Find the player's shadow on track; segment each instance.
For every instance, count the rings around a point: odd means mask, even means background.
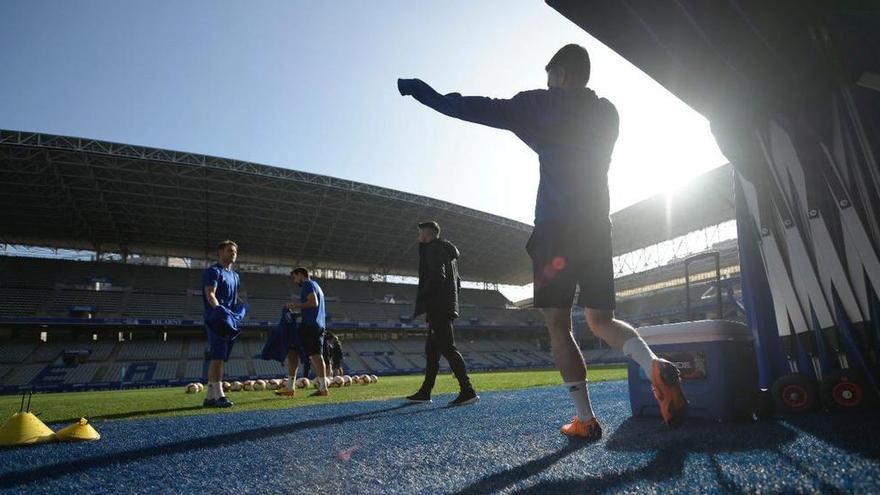
[[[204,410],[204,406],[200,405],[194,406],[146,410],[142,410],[135,412],[130,412],[92,416],[88,416],[89,421],[98,420],[111,420],[137,418],[142,419],[146,419],[156,415],[169,413],[199,410]],[[53,420],[52,423],[65,424],[78,421],[80,416],[57,420]]]
[[[842,450],[859,455],[871,460],[880,460],[880,444],[877,440],[880,436],[880,421],[877,421],[877,410],[831,414],[821,413],[809,414],[790,418],[785,421],[794,427],[804,431]]]
[[[169,413],[173,413],[189,411],[205,411],[204,405],[199,404],[191,406],[160,409],[155,409],[132,411],[121,413],[91,416],[87,416],[90,421],[97,420],[106,420],[129,419],[135,418],[140,419],[155,419],[155,416]],[[270,401],[278,401],[277,397],[267,397],[256,400],[252,400],[244,404],[245,406]],[[80,416],[56,420],[51,422],[61,425],[65,425],[79,420]],[[215,413],[228,413],[247,412],[249,409],[243,409],[231,410],[226,409],[222,410],[215,410]]]
[[[308,420],[190,439],[182,441],[155,445],[128,451],[116,452],[103,455],[41,466],[16,472],[0,475],[0,489],[5,489],[36,481],[59,478],[72,474],[80,474],[91,469],[114,466],[156,457],[162,457],[171,454],[226,447],[241,443],[267,439],[303,430],[338,425],[351,422],[370,420],[414,405],[406,403],[387,408],[341,416]],[[418,414],[434,410],[429,408],[399,413],[395,416]],[[209,418],[215,416],[203,416]]]
[[[773,421],[722,424],[692,420],[679,430],[668,431],[658,425],[656,419],[640,418],[629,418],[616,429],[605,442],[597,445],[609,459],[601,465],[614,465],[618,455],[622,465],[629,464],[628,452],[656,452],[650,462],[637,468],[609,473],[559,480],[543,480],[530,487],[517,491],[520,494],[577,493],[590,493],[611,491],[640,480],[658,482],[669,480],[682,476],[688,453],[704,453],[708,454],[763,450],[779,453],[779,447],[795,440],[798,433]],[[504,488],[531,477],[573,451],[562,448],[559,452],[488,477],[465,489],[462,493],[477,493],[482,487],[476,486],[493,476],[504,480],[505,484],[497,487],[491,485],[484,487],[490,490]],[[742,491],[725,476],[720,466],[715,463],[714,475],[725,490],[735,492]],[[833,491],[835,487],[826,487]],[[541,467],[537,472],[535,466]]]
[[[486,493],[494,493],[543,471],[573,452],[591,445],[585,442],[575,441],[570,441],[566,446],[552,453],[506,470],[492,474],[483,478],[459,491],[456,495],[474,495]]]

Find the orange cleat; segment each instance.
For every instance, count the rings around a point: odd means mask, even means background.
[[[683,392],[679,371],[673,363],[663,359],[658,359],[653,362],[651,378],[653,393],[658,402],[661,416],[667,426],[674,428],[681,426],[687,416],[688,403]]]
[[[284,388],[280,388],[274,391],[275,395],[279,396],[288,397],[295,397],[296,393],[296,389],[290,390],[288,390],[285,386]]]
[[[324,397],[329,396],[329,391],[327,390],[317,390],[311,394],[310,393],[310,397]]]
[[[576,415],[570,423],[563,425],[560,430],[562,434],[571,437],[576,437],[591,441],[598,441],[602,436],[602,430],[600,425],[596,419],[592,418],[587,421],[581,421]]]

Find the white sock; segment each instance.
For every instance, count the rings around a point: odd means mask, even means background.
[[[208,399],[218,399],[223,396],[223,384],[219,382],[208,382]]]
[[[586,381],[582,381],[578,382],[567,382],[563,384],[568,390],[571,397],[576,406],[578,418],[582,421],[587,421],[591,419],[595,416],[594,412],[592,408]]]
[[[296,375],[292,376],[288,375],[287,388],[288,392],[289,391],[295,390],[296,384]]]
[[[637,363],[642,369],[649,378],[652,372],[653,363],[658,357],[653,353],[644,340],[641,337],[637,336],[629,339],[625,342],[622,348],[623,353]]]
[[[315,378],[318,380],[319,390],[322,391],[326,391],[328,388],[328,379],[325,377],[317,377],[319,378]]]

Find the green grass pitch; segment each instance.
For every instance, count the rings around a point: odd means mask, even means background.
[[[93,419],[127,419],[151,417],[166,417],[289,408],[326,403],[338,403],[401,398],[416,391],[422,380],[421,375],[383,377],[375,384],[333,388],[329,397],[317,398],[308,397],[312,389],[299,390],[296,398],[276,397],[272,391],[248,392],[231,392],[227,394],[236,406],[226,409],[202,409],[201,404],[205,393],[186,394],[183,387],[64,393],[40,393],[33,396],[30,409],[46,423],[70,423],[82,416]],[[471,374],[472,382],[479,392],[520,389],[562,384],[559,374],[556,370],[530,370],[524,371],[477,372]],[[624,379],[627,373],[625,365],[589,366],[589,381],[602,381]],[[21,396],[1,396],[0,401],[0,420],[7,418],[20,409]],[[457,392],[457,384],[450,374],[443,374],[438,379],[434,391],[435,395]]]

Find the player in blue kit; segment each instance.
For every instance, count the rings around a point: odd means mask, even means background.
[[[209,346],[210,362],[208,370],[208,384],[207,395],[203,405],[207,407],[230,407],[234,404],[225,396],[222,385],[224,363],[228,360],[236,337],[237,312],[241,311],[238,297],[239,283],[239,275],[231,268],[237,258],[238,246],[234,241],[226,240],[217,245],[218,262],[207,268],[203,274],[202,284],[204,293],[204,318]]]
[[[285,306],[289,309],[301,311],[302,317],[300,328],[300,335],[302,344],[315,372],[318,389],[312,396],[329,396],[327,373],[328,366],[323,357],[324,345],[324,338],[326,330],[326,309],[323,291],[317,282],[311,279],[307,268],[299,267],[290,272],[295,284],[300,287],[300,297],[298,302],[291,302]],[[297,349],[291,349],[288,355],[288,368],[296,371],[299,355]],[[295,380],[295,375],[288,380]]]
[[[512,132],[539,155],[539,181],[535,212],[535,226],[526,248],[533,262],[534,306],[543,310],[550,337],[553,357],[577,410],[577,415],[560,429],[563,434],[594,440],[601,438],[601,427],[594,416],[587,387],[585,362],[572,334],[571,308],[574,303],[584,307],[590,330],[615,349],[620,349],[637,363],[651,379],[662,417],[667,425],[678,427],[686,416],[687,406],[677,368],[670,362],[657,357],[631,326],[614,318],[615,300],[607,175],[619,128],[619,116],[613,104],[587,87],[590,76],[590,58],[585,48],[571,43],[560,49],[545,67],[548,88],[521,92],[510,99],[497,99],[449,93],[444,96],[419,79],[398,79],[398,91],[447,116]]]

